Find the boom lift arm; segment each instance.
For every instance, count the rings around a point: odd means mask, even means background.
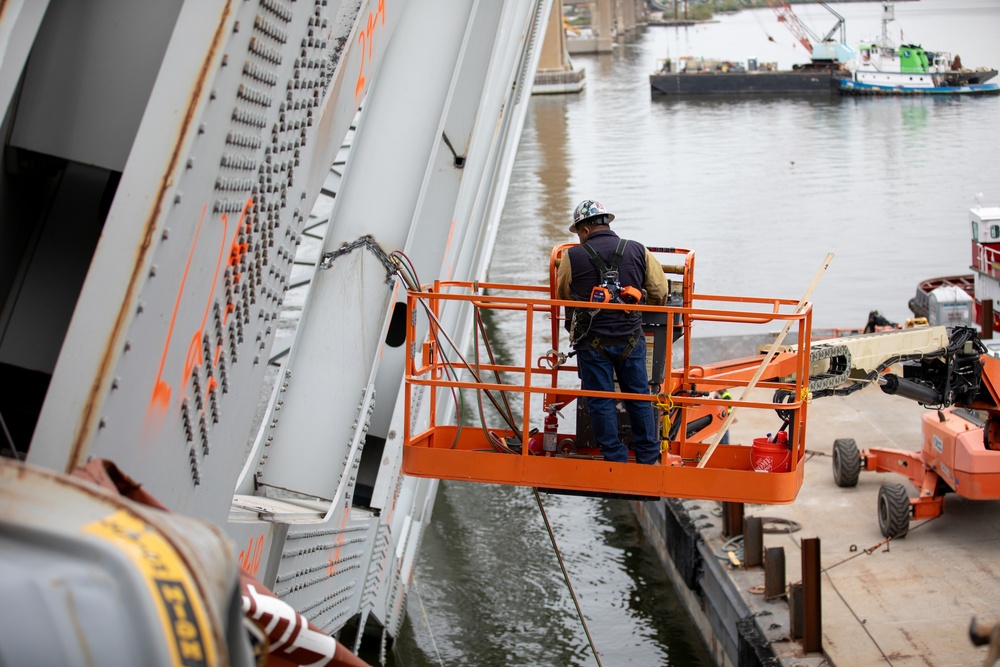
[[[842,379],[839,385],[813,390],[813,398],[849,394],[876,382],[884,393],[904,397],[931,408],[944,409],[954,405],[998,415],[996,382],[1000,381],[1000,370],[973,328],[936,326],[863,335],[851,338],[815,342],[811,349],[811,376],[816,386],[818,378],[828,376]],[[884,372],[896,364],[901,364],[902,374]]]
[[[919,451],[879,448],[860,451],[852,438],[835,440],[833,452],[833,471],[835,482],[842,487],[856,486],[861,471],[894,472],[906,476],[918,490],[918,496],[910,499],[903,484],[884,484],[879,491],[878,510],[880,529],[885,537],[902,537],[909,530],[910,517],[927,520],[943,513],[945,493],[953,492],[970,499],[1000,499],[1000,410],[998,398],[1000,363],[979,338],[976,330],[968,327],[932,327],[912,330],[912,334],[892,332],[859,337],[853,342],[840,344],[846,350],[867,340],[879,341],[879,350],[869,356],[871,369],[852,360],[848,363],[855,378],[845,385],[813,394],[817,396],[847,394],[862,386],[877,382],[884,393],[908,398],[932,410],[922,418],[923,444]],[[891,365],[901,363],[902,373],[884,373]],[[914,336],[926,336],[919,346]]]

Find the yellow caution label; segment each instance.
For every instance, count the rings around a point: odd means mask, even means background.
[[[172,546],[157,530],[139,518],[122,509],[102,519],[83,527],[83,531],[112,543],[128,556],[144,577],[158,609],[164,631],[175,665],[187,667],[208,667],[218,664],[216,648],[203,604],[185,566]]]

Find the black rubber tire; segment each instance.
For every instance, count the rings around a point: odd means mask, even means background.
[[[901,538],[905,537],[909,529],[911,510],[911,506],[905,486],[901,484],[885,484],[880,487],[878,498],[878,516],[880,529],[884,537]]]
[[[859,480],[861,468],[861,456],[854,438],[841,438],[834,441],[832,458],[833,474],[834,480],[837,486],[847,488],[856,486]]]

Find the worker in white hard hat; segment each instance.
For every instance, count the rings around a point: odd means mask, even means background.
[[[641,243],[620,238],[608,225],[616,218],[597,201],[585,200],[576,207],[569,231],[578,235],[580,245],[569,248],[559,266],[557,277],[557,295],[560,299],[593,302],[646,303],[657,305],[665,303],[669,288],[661,265]],[[567,309],[571,343],[576,351],[582,390],[614,392],[615,377],[623,393],[650,394],[646,364],[646,350],[639,312],[590,308]],[[606,461],[628,462],[628,447],[621,441],[614,399],[589,397],[586,401],[592,431]],[[630,400],[623,403],[631,421],[635,461],[654,465],[660,461],[660,449],[652,405],[649,401]]]

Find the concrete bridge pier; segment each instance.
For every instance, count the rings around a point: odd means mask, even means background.
[[[532,89],[532,94],[552,94],[575,93],[581,91],[585,84],[585,69],[574,67],[568,53],[566,31],[564,25],[562,0],[553,0],[552,6],[537,70]]]
[[[590,5],[591,25],[590,32],[569,36],[567,40],[568,54],[597,53],[611,53],[615,40],[625,38],[638,30],[639,26],[645,24],[645,7],[642,0],[595,0],[575,2],[568,0],[567,4]]]

